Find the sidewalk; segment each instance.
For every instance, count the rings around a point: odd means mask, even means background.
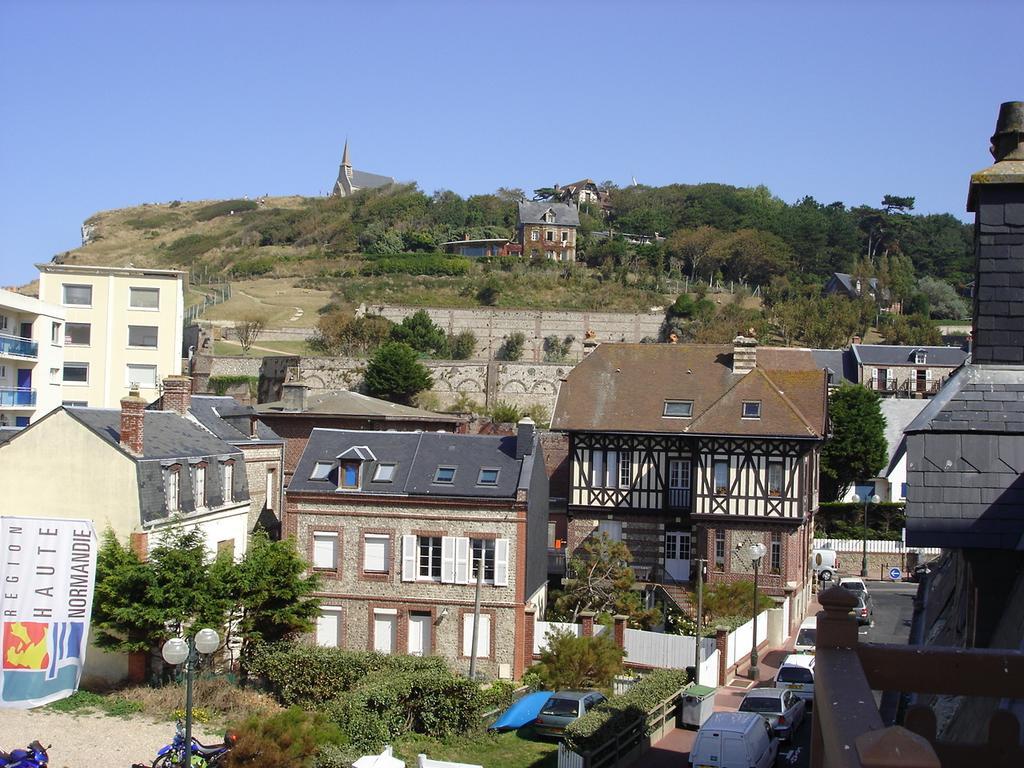
[[[778,669],[786,655],[792,652],[796,637],[795,631],[781,647],[764,649],[759,653],[758,678],[756,683],[748,679],[749,664],[738,669],[734,675],[720,685],[715,697],[714,711],[736,711],[747,691],[754,687],[771,687]],[[688,763],[689,754],[696,737],[696,730],[677,728],[670,732],[635,762],[631,768],[684,768]],[[814,616],[821,608],[814,596],[810,604],[808,616]]]

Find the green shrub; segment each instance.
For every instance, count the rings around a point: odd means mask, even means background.
[[[441,254],[415,253],[411,254],[384,255],[378,256],[367,254],[365,263],[359,272],[365,276],[375,276],[393,274],[440,276],[458,276],[468,273],[471,264],[469,260],[461,257]]]
[[[518,696],[517,692],[518,686],[511,681],[505,680],[496,680],[488,687],[481,690],[482,704],[483,708],[487,711],[498,709],[505,709],[513,703]]]
[[[319,713],[308,713],[296,706],[282,712],[271,715],[254,715],[235,727],[238,737],[237,745],[227,754],[226,768],[272,768],[313,766],[317,755],[324,745],[344,746],[348,741],[342,730]]]
[[[521,419],[522,415],[518,407],[506,402],[497,402],[490,410],[489,415],[492,421],[499,423],[516,423]]]
[[[211,235],[190,234],[176,240],[166,247],[165,259],[178,264],[191,263],[197,258],[213,248],[218,246],[222,243],[219,237]]]
[[[217,376],[211,377],[208,381],[208,386],[218,395],[222,396],[227,394],[228,390],[237,385],[248,385],[251,395],[256,396],[259,382],[259,377],[239,375],[232,375],[230,376]]]
[[[276,263],[276,258],[269,256],[254,256],[241,259],[231,266],[231,271],[235,277],[252,277],[266,274],[272,271]]]
[[[646,717],[648,712],[688,682],[687,672],[680,670],[657,670],[646,676],[622,696],[615,697],[591,710],[566,728],[565,735],[566,746],[579,754],[586,754]]]
[[[541,652],[540,661],[531,668],[550,690],[573,690],[608,687],[615,675],[622,671],[625,653],[614,640],[611,630],[595,637],[580,637],[560,629],[555,631],[549,631],[547,645]]]
[[[465,330],[448,337],[448,354],[451,360],[461,360],[470,359],[473,355],[475,351],[477,340],[475,333],[470,330]]]
[[[253,201],[245,200],[228,200],[204,206],[195,213],[193,218],[197,221],[208,221],[221,216],[257,209],[258,205]]]
[[[526,340],[524,334],[520,332],[512,332],[503,342],[497,353],[498,359],[508,361],[517,361],[521,359]]]

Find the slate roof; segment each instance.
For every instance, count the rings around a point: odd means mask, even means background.
[[[522,201],[518,205],[518,220],[520,224],[545,224],[544,215],[549,211],[554,212],[554,220],[551,224],[563,226],[579,226],[580,222],[578,210],[575,206],[565,203],[543,201],[533,202]]]
[[[174,412],[168,411],[145,411],[143,429],[143,459],[156,459],[160,460],[241,454],[240,450],[215,436]],[[120,447],[120,425],[121,411],[116,409],[65,407],[68,414],[112,445]]]
[[[854,357],[850,350],[834,349],[812,349],[811,353],[817,367],[828,369],[830,386],[838,386],[843,383],[858,383],[857,369]]]
[[[393,177],[365,172],[353,169],[351,179],[352,186],[358,189],[372,189],[386,186],[397,183]]]
[[[845,273],[835,272],[832,279],[851,296],[859,295],[855,289],[855,284],[856,278],[849,274]],[[867,284],[868,290],[878,293],[878,280],[874,277],[862,278]],[[862,282],[862,289],[865,287]],[[887,293],[883,289],[883,294]]]
[[[919,415],[907,428],[906,432],[929,431],[960,431],[1002,433],[1024,433],[1024,367],[969,365],[955,371]]]
[[[531,462],[536,450],[521,460],[516,459],[516,436],[455,435],[450,433],[343,430],[314,428],[288,487],[288,492],[347,493],[338,490],[337,457],[356,446],[367,449],[376,458],[363,463],[360,492],[378,495],[465,497],[515,499],[524,462]],[[481,467],[499,469],[497,484],[491,486],[477,485]],[[391,482],[375,482],[373,478],[377,467],[382,464],[396,464]],[[440,466],[457,468],[452,483],[434,483],[436,471]],[[334,466],[325,479],[311,479],[316,462],[328,462]]]
[[[884,433],[887,446],[887,452],[888,464],[884,474],[889,475],[905,452],[904,431],[930,401],[923,399],[882,398],[880,402],[880,408],[886,423]]]
[[[957,367],[966,361],[968,353],[960,347],[940,346],[877,345],[869,344],[852,344],[851,349],[858,364],[877,366],[914,366],[915,353],[920,350],[926,352],[926,360],[925,365],[939,367]]]
[[[375,398],[356,392],[344,390],[333,391],[307,392],[303,413],[345,416],[368,416],[387,419],[430,421],[450,423],[464,420],[454,414],[440,414]],[[288,408],[283,400],[258,404],[256,408],[258,413],[300,413]]]
[[[283,443],[283,439],[268,426],[257,419],[256,425],[256,438],[252,437],[249,433],[251,417],[258,415],[254,409],[241,403],[231,396],[191,395],[189,413],[203,426],[219,438],[231,443]]]
[[[732,345],[667,344],[623,344],[601,344],[572,370],[560,387],[552,421],[553,430],[602,432],[795,437],[821,439],[826,431],[827,384],[824,370],[819,370],[809,349],[757,348],[757,367],[746,375],[732,374]],[[670,400],[689,400],[693,402],[691,419],[664,417],[664,403]],[[741,419],[742,401],[761,401],[761,419]]]

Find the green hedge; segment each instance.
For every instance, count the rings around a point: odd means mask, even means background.
[[[688,682],[689,678],[686,672],[681,670],[657,670],[646,676],[623,695],[612,699],[600,705],[569,725],[565,731],[565,744],[580,755],[589,753],[646,717],[648,712]]]
[[[217,376],[211,377],[208,381],[208,387],[220,396],[226,395],[230,388],[237,385],[247,385],[252,396],[256,396],[259,382],[259,377],[240,375],[232,375],[230,376]]]
[[[197,221],[207,221],[222,216],[256,209],[258,206],[253,200],[229,200],[211,204],[199,209],[195,214],[193,218]]]
[[[816,522],[816,537],[821,538],[860,538],[863,534],[863,522],[864,504],[848,502],[826,502],[820,504]],[[901,530],[905,525],[905,502],[884,502],[870,505],[868,511],[868,539],[899,540]]]
[[[465,258],[441,254],[421,253],[387,256],[373,256],[368,254],[365,256],[366,262],[359,272],[365,276],[376,276],[390,274],[425,275],[434,276],[458,276],[468,273],[471,262]]]

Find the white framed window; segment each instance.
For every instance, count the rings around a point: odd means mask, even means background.
[[[7,316],[0,314],[0,331],[7,331],[9,328],[9,320]]]
[[[157,365],[130,364],[126,364],[126,386],[136,386],[142,389],[155,389],[158,384]]]
[[[510,542],[507,538],[490,539],[448,536],[420,536],[410,534],[402,536],[402,581],[438,581],[442,583],[466,584],[475,583],[471,566],[471,558],[475,555],[479,557],[482,549],[485,560],[485,577],[490,569],[493,573],[492,582],[495,587],[508,587],[509,581]],[[493,560],[493,569],[488,568]],[[487,543],[473,544],[478,541]]]
[[[224,462],[223,469],[223,497],[224,503],[232,503],[234,499],[233,487],[234,467],[233,461]]]
[[[767,490],[769,496],[778,497],[782,495],[783,489],[783,463],[779,461],[772,461],[768,463],[767,480]]]
[[[760,419],[761,415],[761,401],[743,401],[742,406],[742,419]]]
[[[396,464],[392,463],[385,463],[383,464],[378,464],[375,469],[372,481],[375,482],[393,482]]]
[[[442,553],[442,537],[427,536],[425,537],[416,537],[417,541],[418,562],[417,575],[420,580],[441,581]]]
[[[540,236],[538,231],[537,229],[533,229],[532,231],[531,229],[530,237],[531,241],[538,241]]]
[[[386,534],[364,534],[363,571],[373,573],[385,573],[389,572],[390,554],[390,536]]]
[[[481,468],[478,478],[477,485],[493,486],[497,484],[500,472],[499,468]]]
[[[321,607],[321,612],[316,621],[316,645],[323,647],[341,647],[341,635],[342,621],[341,608]]]
[[[777,532],[772,532],[770,542],[770,573],[777,574],[781,573],[782,563],[782,540],[781,533]]]
[[[691,418],[693,409],[693,400],[665,400],[664,405],[663,416],[673,418]]]
[[[51,343],[54,345],[60,345],[62,337],[62,323],[56,322],[51,322]]]
[[[714,493],[717,495],[727,495],[729,492],[729,464],[728,460],[715,460],[713,466],[714,478]]]
[[[618,484],[620,488],[626,488],[630,487],[632,481],[631,470],[632,470],[631,455],[629,452],[621,452],[618,458]]]
[[[155,310],[159,309],[159,288],[129,287],[129,305],[131,309],[138,309]]]
[[[449,484],[453,483],[457,468],[449,466],[439,466],[436,471],[433,480],[434,483],[445,484]]]
[[[397,630],[397,609],[374,609],[373,614],[374,625],[373,630],[373,636],[374,650],[380,653],[389,654],[394,652],[396,648]]]
[[[477,577],[476,570],[479,563],[483,562],[483,582],[487,584],[494,584],[495,557],[495,539],[488,539],[470,538],[472,554],[473,570],[470,575],[471,581],[475,582]]]
[[[631,474],[632,470],[631,453],[627,451],[607,450],[598,449],[591,452],[591,483],[593,487],[604,488],[629,487],[631,483]]]
[[[715,548],[714,552],[715,570],[723,571],[725,567],[726,541],[726,537],[724,529],[719,528],[715,530]]]
[[[206,467],[202,465],[197,465],[194,470],[194,500],[196,508],[204,508],[207,506],[206,493]]]
[[[338,561],[338,547],[339,537],[337,532],[313,532],[313,569],[336,570]]]
[[[564,243],[568,242],[569,236],[569,232],[566,230],[562,230],[561,233],[561,241]]]
[[[333,462],[318,461],[315,464],[310,476],[309,480],[322,480],[327,479],[333,467]]]
[[[62,290],[63,304],[77,306],[92,306],[92,285],[66,284],[62,284]]]
[[[67,346],[89,346],[91,343],[91,323],[75,323],[69,322],[65,324],[64,344]]]
[[[158,345],[158,326],[128,325],[128,347],[156,348]]]
[[[491,641],[491,616],[487,614],[481,614],[477,636],[477,649],[476,658],[489,658]],[[468,657],[472,655],[474,614],[470,612],[463,615],[463,656]]]
[[[89,378],[89,364],[82,362],[65,362],[63,366],[63,382],[66,384],[88,384]]]
[[[927,350],[916,350],[914,354],[915,357],[914,362],[919,365],[926,363],[927,355]]]
[[[339,464],[338,483],[338,489],[356,490],[360,488],[361,470],[362,462],[356,461],[343,461]]]
[[[168,469],[165,475],[165,496],[166,506],[169,513],[180,511],[180,467],[175,466]]]

